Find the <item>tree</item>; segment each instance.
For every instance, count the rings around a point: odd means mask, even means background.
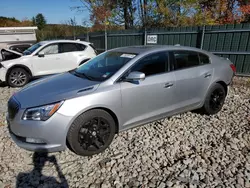
[[[21,20],[21,21],[16,19],[16,18],[1,17],[0,15],[0,27],[21,27],[28,26],[32,26],[32,22],[30,20],[26,19]]]
[[[93,24],[92,30],[104,30],[106,21],[109,22],[108,29],[124,26],[123,28],[128,29],[135,27],[149,28],[152,27],[187,26],[224,24],[229,24],[245,22],[250,22],[250,5],[248,0],[109,0],[80,0],[83,6],[79,6],[78,9],[84,7],[91,13],[90,18]]]
[[[241,19],[242,22],[245,23],[249,23],[250,21],[250,4],[248,0],[239,0],[239,8],[242,14]]]
[[[41,30],[46,26],[46,22],[47,22],[44,16],[42,16],[44,15],[40,13],[36,15],[35,19],[35,23],[37,26],[39,30]]]
[[[32,18],[32,25],[35,26],[36,24],[36,20],[34,16]]]

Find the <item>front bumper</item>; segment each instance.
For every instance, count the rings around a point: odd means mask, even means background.
[[[6,80],[7,69],[3,67],[1,68],[0,69],[0,82],[5,82]]]
[[[65,116],[58,113],[55,113],[51,118],[46,121],[31,121],[21,120],[22,115],[25,110],[20,110],[13,120],[11,120],[7,117],[9,132],[13,140],[18,146],[22,148],[30,151],[55,152],[62,151],[66,149],[66,138],[68,129],[71,124],[72,117]],[[43,143],[33,143],[27,142],[26,138],[38,139],[43,141]]]

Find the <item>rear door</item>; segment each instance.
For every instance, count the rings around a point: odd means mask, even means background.
[[[135,83],[123,81],[120,82],[121,86],[122,104],[122,113],[123,123],[127,128],[131,126],[136,123],[143,123],[146,121],[154,119],[166,114],[173,109],[174,102],[173,100],[175,93],[175,77],[173,72],[169,72],[168,59],[168,52],[159,52],[147,56],[138,61],[127,73],[135,71],[143,72],[146,76],[145,80]]]
[[[60,52],[63,56],[64,62],[63,68],[65,72],[66,71],[73,69],[77,67],[81,58],[83,58],[83,51],[85,50],[86,46],[81,44],[75,43],[66,42],[64,43],[60,43]]]
[[[170,52],[171,59],[174,65],[174,69],[176,80],[176,94],[175,96],[178,102],[178,108],[193,108],[199,105],[203,100],[205,96],[207,90],[210,84],[213,73],[213,69],[208,56],[204,54],[193,51],[186,51],[182,50],[180,51],[174,51]]]

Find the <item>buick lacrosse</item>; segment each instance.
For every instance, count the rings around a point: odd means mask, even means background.
[[[52,152],[61,151],[68,148],[79,155],[86,156],[97,154],[105,150],[111,143],[116,133],[160,119],[192,110],[198,110],[206,114],[216,114],[222,109],[228,90],[228,86],[231,82],[235,72],[235,67],[230,60],[196,48],[177,46],[129,46],[110,50],[101,54],[75,69],[68,72],[48,77],[32,82],[13,95],[8,102],[8,111],[7,120],[10,134],[12,138],[19,147],[33,151],[45,151]]]

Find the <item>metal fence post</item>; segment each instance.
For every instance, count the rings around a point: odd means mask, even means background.
[[[203,25],[202,33],[201,46],[200,48],[203,49],[204,40],[205,32],[205,25]]]
[[[105,50],[106,52],[108,48],[107,41],[107,31],[105,29]]]
[[[147,45],[147,29],[145,27],[144,32],[144,45]]]
[[[86,39],[88,43],[89,41],[89,32],[87,30]]]

